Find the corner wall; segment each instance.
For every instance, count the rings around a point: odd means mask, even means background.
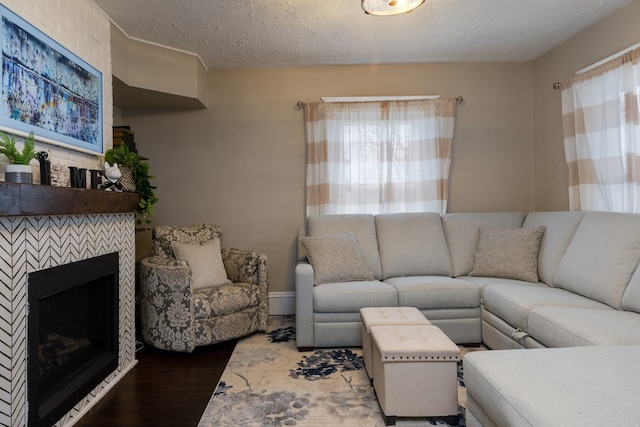
[[[549,210],[568,210],[567,173],[564,152],[562,123],[561,96],[560,91],[552,89],[553,82],[562,82],[570,77],[577,71],[635,44],[640,41],[640,0],[634,0],[627,6],[575,36],[567,42],[539,58],[533,62],[533,97],[535,164],[535,208],[540,211]]]

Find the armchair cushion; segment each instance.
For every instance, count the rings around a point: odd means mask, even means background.
[[[233,283],[233,284],[211,287],[194,292],[194,317],[196,320],[209,318],[226,315],[244,310],[250,307],[256,307],[260,302],[260,290],[255,284],[241,283]]]
[[[231,283],[228,277],[223,264],[220,245],[220,239],[216,237],[207,242],[190,244],[176,241],[171,242],[175,258],[184,260],[188,263],[192,273],[192,285],[194,289],[199,289]]]

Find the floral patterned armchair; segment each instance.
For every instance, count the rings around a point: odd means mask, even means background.
[[[268,316],[267,270],[267,259],[265,255],[253,251],[227,248],[222,248],[222,261],[228,277],[232,283],[212,287],[195,289],[192,285],[192,271],[187,262],[175,257],[171,242],[192,243],[204,243],[221,236],[223,227],[214,224],[187,226],[157,226],[152,231],[153,254],[140,262],[140,313],[141,333],[144,341],[156,348],[175,351],[192,352],[196,346],[212,344],[244,336],[256,331],[266,331]]]

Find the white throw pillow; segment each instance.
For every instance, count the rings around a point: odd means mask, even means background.
[[[232,283],[228,278],[222,259],[220,239],[216,237],[215,238],[201,244],[196,243],[192,244],[173,241],[171,243],[176,259],[185,260],[190,266],[192,273],[192,289],[198,289]]]

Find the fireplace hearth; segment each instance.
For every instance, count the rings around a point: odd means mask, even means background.
[[[30,273],[28,279],[28,298],[29,302],[27,371],[28,425],[35,427],[50,427],[118,367],[119,316],[118,311],[119,258],[118,253],[111,253]]]

